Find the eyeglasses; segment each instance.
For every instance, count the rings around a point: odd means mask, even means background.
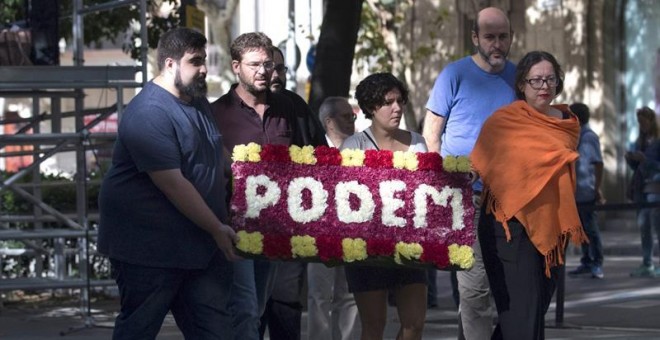
[[[357,120],[357,116],[355,113],[351,112],[350,113],[340,114],[337,116],[351,122],[355,122]]]
[[[554,77],[550,77],[546,79],[539,78],[525,79],[526,82],[535,90],[540,90],[543,86],[544,83],[546,83],[548,87],[556,87],[558,84],[558,79]]]
[[[265,61],[267,62],[259,63],[255,62],[249,63],[242,63],[245,65],[249,68],[256,72],[259,71],[262,66],[267,71],[272,71],[275,67],[275,65],[273,61]]]
[[[287,67],[283,64],[279,64],[274,66],[274,70],[278,72],[279,73],[284,73],[288,71],[288,67]]]

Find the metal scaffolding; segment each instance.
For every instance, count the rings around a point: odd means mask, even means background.
[[[123,109],[123,90],[129,88],[140,88],[147,80],[147,61],[146,0],[117,0],[91,6],[83,6],[83,0],[73,0],[73,66],[34,66],[0,67],[0,98],[28,98],[32,100],[32,117],[22,120],[26,125],[11,135],[0,135],[0,158],[27,155],[32,156],[32,163],[4,180],[0,178],[0,193],[9,190],[33,205],[33,215],[10,215],[6,211],[0,212],[0,240],[13,240],[23,242],[25,249],[0,249],[0,255],[18,256],[27,255],[38,257],[51,256],[54,261],[54,267],[46,273],[37,267],[37,277],[23,278],[0,278],[0,290],[80,288],[83,306],[89,302],[89,287],[115,284],[113,280],[90,280],[89,242],[95,238],[96,232],[89,222],[98,220],[98,213],[89,213],[87,205],[89,180],[87,174],[87,151],[110,147],[116,137],[114,133],[90,133],[90,129],[117,111],[119,118]],[[83,43],[83,18],[85,14],[109,10],[124,6],[138,6],[140,10],[141,66],[84,66]],[[42,201],[42,188],[46,183],[41,182],[39,170],[41,164],[58,153],[75,151],[75,172],[76,210],[74,214],[61,212]],[[91,110],[84,107],[85,89],[115,89],[117,94],[117,103],[111,107]],[[75,122],[75,133],[62,133],[62,118],[73,118]],[[74,112],[61,112],[62,99],[74,100]],[[40,99],[50,99],[51,112],[40,114]],[[67,268],[66,254],[77,255],[77,268]],[[33,149],[25,151],[7,151],[5,146],[28,145]],[[32,174],[32,181],[28,184],[20,184],[17,180]],[[39,125],[50,123],[50,132],[43,134]],[[74,248],[66,249],[66,239],[76,239]],[[57,228],[42,228],[44,222],[56,222]],[[52,247],[46,247],[38,240],[53,240]],[[16,123],[15,119],[0,120],[0,125]],[[28,228],[12,228],[15,223],[28,224]],[[97,117],[86,123],[84,117],[92,114]],[[137,72],[141,72],[141,81],[135,81]],[[60,183],[48,183],[48,185],[67,185]]]

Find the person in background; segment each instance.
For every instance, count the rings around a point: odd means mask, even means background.
[[[469,155],[479,134],[483,122],[497,109],[515,100],[514,83],[515,65],[507,61],[513,37],[513,33],[508,18],[500,9],[490,7],[482,10],[477,15],[472,32],[472,41],[476,50],[474,54],[447,65],[437,78],[428,101],[423,133],[430,151],[440,153],[442,157]],[[478,239],[473,244],[475,263],[472,269],[456,273],[459,294],[459,339],[478,340],[491,339],[494,312]],[[482,188],[482,183],[478,181],[473,184],[475,209],[475,220],[479,215],[479,205]]]
[[[397,337],[402,340],[421,339],[426,315],[426,293],[427,275],[424,269],[401,267],[392,268],[364,265],[347,265],[345,269],[349,289],[354,295],[357,305],[362,328],[361,340],[382,339],[387,319],[387,300],[389,288],[394,291],[396,306],[401,325]],[[356,86],[355,97],[366,118],[371,120],[372,124],[369,128],[346,139],[341,145],[341,149],[381,150],[425,152],[427,148],[423,137],[417,133],[399,129],[400,120],[403,116],[403,109],[408,99],[408,91],[403,83],[389,73],[376,73],[365,78]]]
[[[322,263],[309,263],[307,267],[308,291],[307,303],[308,309],[308,334],[313,335],[315,340],[348,340],[356,338],[357,308],[353,295],[349,292],[344,269],[343,267],[328,267]],[[319,117],[326,132],[326,137],[329,146],[335,147],[341,145],[343,141],[355,132],[355,115],[347,99],[343,97],[329,97],[324,100],[319,109]]]
[[[347,138],[355,133],[355,122],[357,117],[348,101],[348,99],[343,97],[328,97],[323,102],[319,110],[319,119],[325,132],[325,137],[328,145],[334,147],[339,147],[343,142]]]
[[[576,202],[578,206],[578,211],[583,228],[590,242],[581,244],[582,256],[578,267],[567,274],[571,275],[590,274],[594,278],[603,278],[604,274],[602,269],[603,261],[603,252],[600,231],[598,225],[596,211],[592,209],[594,205],[604,203],[601,187],[603,171],[603,164],[599,138],[589,125],[590,113],[588,106],[582,103],[575,103],[570,106],[570,110],[577,115],[581,127],[578,148],[579,157],[576,163]]]
[[[519,62],[516,71],[516,95],[519,100],[497,110],[484,124],[470,157],[474,169],[484,181],[484,196],[478,228],[485,266],[498,313],[498,323],[492,339],[545,339],[544,318],[554,292],[558,267],[564,263],[565,247],[568,240],[578,245],[586,241],[575,202],[575,162],[579,156],[577,150],[580,127],[577,119],[570,111],[567,105],[550,105],[563,89],[563,72],[553,55],[542,51],[528,52]]]
[[[631,150],[625,154],[625,159],[634,171],[630,188],[629,197],[636,203],[660,203],[660,143],[656,113],[648,107],[642,107],[636,111],[639,130],[639,135]],[[660,208],[656,207],[645,207],[638,210],[637,223],[640,228],[643,260],[641,265],[629,274],[633,277],[653,277],[660,276],[660,271],[655,268],[652,258],[653,252],[653,228],[660,244]]]
[[[223,148],[222,139],[214,123],[206,96],[206,37],[188,28],[177,28],[163,34],[157,46],[158,73],[126,107],[120,124],[111,167],[103,181],[99,197],[100,214],[99,237],[99,251],[110,258],[113,273],[119,289],[121,309],[114,326],[113,339],[155,339],[169,310],[186,339],[232,339],[231,315],[227,307],[231,292],[233,265],[227,260],[235,260],[233,244],[236,240],[235,232],[227,225],[228,215],[225,203],[225,188]]]
[[[292,100],[281,94],[270,92],[271,77],[275,66],[273,59],[271,39],[261,32],[250,32],[239,36],[231,43],[230,50],[232,61],[232,69],[239,82],[231,86],[230,90],[211,105],[216,123],[223,136],[227,150],[231,153],[235,146],[252,142],[262,145],[268,144],[281,145],[303,145],[303,133],[296,123],[296,112]],[[253,260],[246,259],[234,262],[234,277],[230,305],[234,320],[233,325],[237,340],[256,340],[260,338],[259,330],[260,318],[265,308],[268,292],[272,291],[273,279],[276,269],[275,263],[267,260]]]
[[[294,103],[297,124],[301,132],[302,145],[313,145],[311,146],[327,145],[324,136],[324,131],[317,115],[314,114],[305,100],[298,94],[290,90],[286,89],[287,75],[288,68],[286,66],[283,53],[278,47],[272,46],[273,59],[275,63],[275,68],[272,75],[270,88],[272,93],[279,93],[289,98]]]
[[[260,324],[260,337],[263,338],[267,327],[270,340],[295,340],[301,338],[301,320],[303,307],[301,302],[306,266],[305,262],[281,262],[277,264],[278,269],[273,279],[272,291],[266,292],[268,299]],[[327,145],[322,133],[323,130],[318,119],[313,114],[306,102],[296,93],[285,88],[287,68],[284,61],[283,53],[276,47],[272,46],[274,67],[271,78],[270,85],[271,92],[286,95],[294,104],[296,115],[296,121],[301,130],[307,131],[303,144],[314,146]]]

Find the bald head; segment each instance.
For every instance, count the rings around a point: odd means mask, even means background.
[[[479,12],[475,21],[472,34],[472,40],[477,53],[473,55],[473,59],[478,66],[485,71],[491,73],[499,73],[505,68],[507,59],[511,45],[513,36],[510,23],[504,12],[497,8],[492,7],[488,7]]]
[[[511,28],[509,20],[505,13],[499,8],[492,7],[488,7],[483,9],[479,11],[475,20],[473,28],[474,33],[478,34],[481,28],[486,26],[490,27],[494,26],[496,27],[500,27],[504,24],[511,32]]]

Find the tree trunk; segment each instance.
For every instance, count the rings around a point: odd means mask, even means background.
[[[312,74],[310,98],[309,102],[312,110],[316,115],[323,100],[330,96],[341,96],[348,97],[349,92],[355,46],[359,28],[363,0],[343,0],[339,1],[327,1],[325,13],[317,46],[314,67]]]

